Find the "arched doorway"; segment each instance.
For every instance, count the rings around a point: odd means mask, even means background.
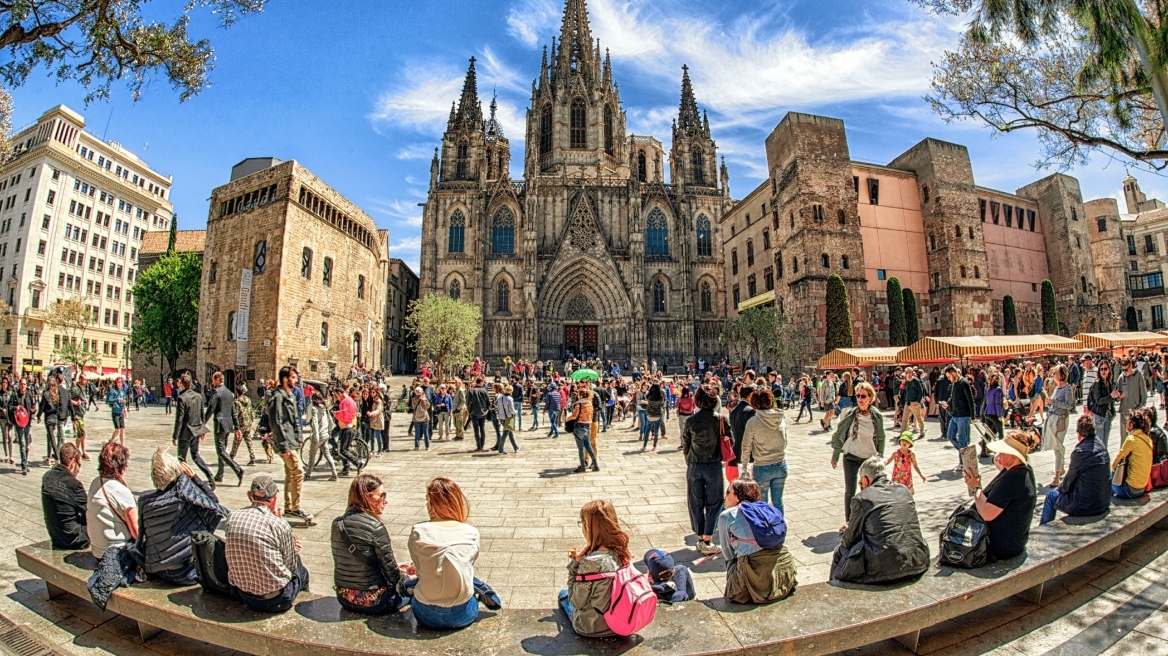
[[[599,324],[596,311],[588,297],[582,293],[578,293],[569,300],[564,315],[563,333],[564,357],[571,355],[579,357],[594,357],[600,353],[599,334]]]
[[[549,282],[539,291],[538,310],[539,358],[544,359],[561,359],[570,350],[573,354],[594,353],[602,358],[624,360],[629,355],[631,306],[628,296],[618,282],[619,274],[608,260],[584,256],[572,258],[556,265],[548,275]]]

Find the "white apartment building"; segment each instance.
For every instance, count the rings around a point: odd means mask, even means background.
[[[12,139],[14,154],[0,168],[0,295],[8,307],[0,322],[0,369],[36,370],[56,363],[55,351],[68,336],[45,324],[45,310],[58,299],[80,299],[92,309],[93,323],[76,339],[86,339],[101,361],[93,370],[104,373],[129,373],[130,357],[128,346],[133,316],[132,286],[137,272],[137,259],[143,236],[149,230],[168,230],[173,213],[169,197],[172,178],[156,171],[115,141],[104,142],[85,131],[84,117],[62,104],[44,113],[35,123],[16,132]]]

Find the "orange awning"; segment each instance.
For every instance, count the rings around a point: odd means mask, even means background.
[[[877,347],[873,348],[845,348],[835,349],[819,359],[817,367],[821,369],[831,369],[855,367],[866,367],[883,364],[893,364],[897,362],[898,354],[907,347]]]
[[[1084,346],[1095,348],[1108,348],[1113,349],[1118,347],[1139,346],[1157,346],[1168,345],[1168,336],[1157,332],[1137,331],[1129,332],[1101,333],[1081,333],[1074,338],[1082,342]]]
[[[925,337],[902,351],[898,358],[901,363],[916,364],[952,362],[961,360],[990,361],[1015,357],[1042,352],[1047,349],[1071,349],[1082,348],[1082,344],[1077,340],[1056,335],[1020,335],[1011,336]]]

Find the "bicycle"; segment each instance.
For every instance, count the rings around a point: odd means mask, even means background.
[[[361,434],[357,433],[353,439],[350,450],[356,456],[359,470],[363,470],[367,467],[372,455],[369,445]],[[335,463],[343,463],[335,436],[329,439],[327,447],[332,458]],[[312,468],[314,470],[319,467],[324,459],[324,449],[321,449]]]

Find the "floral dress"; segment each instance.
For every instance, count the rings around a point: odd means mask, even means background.
[[[891,478],[894,483],[899,483],[909,488],[910,492],[914,491],[912,472],[912,452],[904,453],[898,450],[893,454],[894,464],[893,472]]]

